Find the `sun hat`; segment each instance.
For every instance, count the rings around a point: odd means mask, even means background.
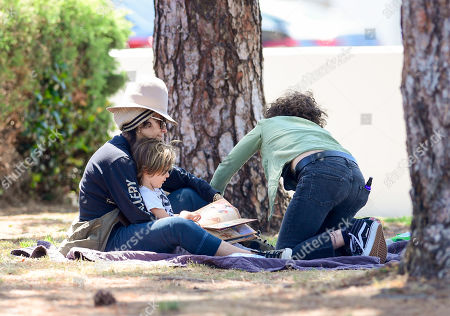
[[[108,107],[107,110],[114,114],[114,120],[121,131],[128,131],[133,129],[146,120],[154,113],[156,113],[160,115],[170,122],[177,124],[175,120],[167,113],[168,105],[168,93],[166,85],[161,79],[155,77],[151,77],[137,82],[131,82],[127,84],[125,92],[120,105]]]

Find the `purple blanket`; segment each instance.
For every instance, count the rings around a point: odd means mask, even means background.
[[[305,270],[318,269],[343,270],[346,269],[365,269],[378,268],[401,260],[401,254],[407,245],[407,241],[402,241],[391,244],[388,248],[388,256],[385,264],[380,264],[378,258],[366,256],[355,256],[335,257],[311,260],[294,260],[272,259],[248,257],[217,257],[201,255],[187,255],[158,253],[143,251],[130,251],[102,252],[84,248],[72,248],[66,258],[56,250],[55,246],[48,242],[39,240],[37,246],[17,249],[10,252],[14,255],[36,258],[48,255],[53,260],[57,261],[74,260],[78,259],[101,262],[138,260],[144,262],[156,262],[172,266],[185,266],[189,263],[194,263],[203,264],[224,269],[238,269],[250,272],[271,271],[277,271],[287,269]]]

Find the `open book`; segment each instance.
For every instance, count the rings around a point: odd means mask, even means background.
[[[235,243],[256,238],[256,231],[254,230],[247,224],[258,220],[256,219],[241,218],[238,210],[234,207],[225,199],[221,199],[209,204],[194,212],[201,215],[201,218],[198,222],[199,225],[213,235],[223,240],[231,243]]]

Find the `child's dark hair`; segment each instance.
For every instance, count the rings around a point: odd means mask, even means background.
[[[145,172],[151,175],[163,174],[171,170],[176,158],[176,153],[173,146],[156,139],[141,139],[135,143],[132,149],[132,154],[137,166],[137,177],[140,184]]]
[[[265,118],[271,118],[277,116],[295,116],[309,120],[317,124],[323,128],[326,124],[326,119],[327,115],[318,105],[313,97],[311,92],[302,93],[297,91],[292,91],[284,96],[280,97],[270,104],[270,106],[264,114]]]

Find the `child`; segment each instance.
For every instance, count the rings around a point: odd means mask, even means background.
[[[175,160],[175,152],[172,146],[155,139],[144,139],[137,142],[133,148],[133,157],[137,166],[137,175],[146,208],[155,215],[158,220],[146,224],[146,230],[143,238],[139,240],[136,250],[144,250],[160,252],[172,252],[178,245],[193,254],[200,254],[220,256],[226,256],[234,253],[253,254],[251,252],[234,246],[210,234],[194,222],[199,220],[201,216],[190,212],[182,211],[178,217],[174,216],[169,201],[161,189],[162,185],[169,175],[170,170]],[[290,249],[264,252],[253,252],[268,258],[277,258],[290,259]]]
[[[293,259],[312,259],[345,255],[367,255],[379,257],[382,264],[386,260],[387,250],[380,221],[372,218],[354,219],[354,215],[366,204],[370,190],[370,184],[365,185],[364,177],[361,173],[354,157],[335,140],[324,128],[326,115],[316,103],[312,95],[294,91],[276,100],[265,113],[265,119],[259,121],[254,129],[244,136],[217,168],[210,185],[222,193],[230,179],[252,155],[260,150],[268,185],[270,211],[272,215],[275,197],[280,177],[283,176],[284,187],[288,190],[296,191],[285,213],[279,234],[276,248],[293,248]]]
[[[154,139],[150,139],[136,144],[133,149],[133,156],[138,167],[137,179],[140,185],[139,189],[147,209],[153,213],[158,219],[170,216],[174,216],[170,202],[163,190],[161,188],[165,180],[169,177],[169,173],[175,161],[175,152],[171,146]],[[186,211],[182,211],[178,216],[195,222],[199,220],[201,215]]]

